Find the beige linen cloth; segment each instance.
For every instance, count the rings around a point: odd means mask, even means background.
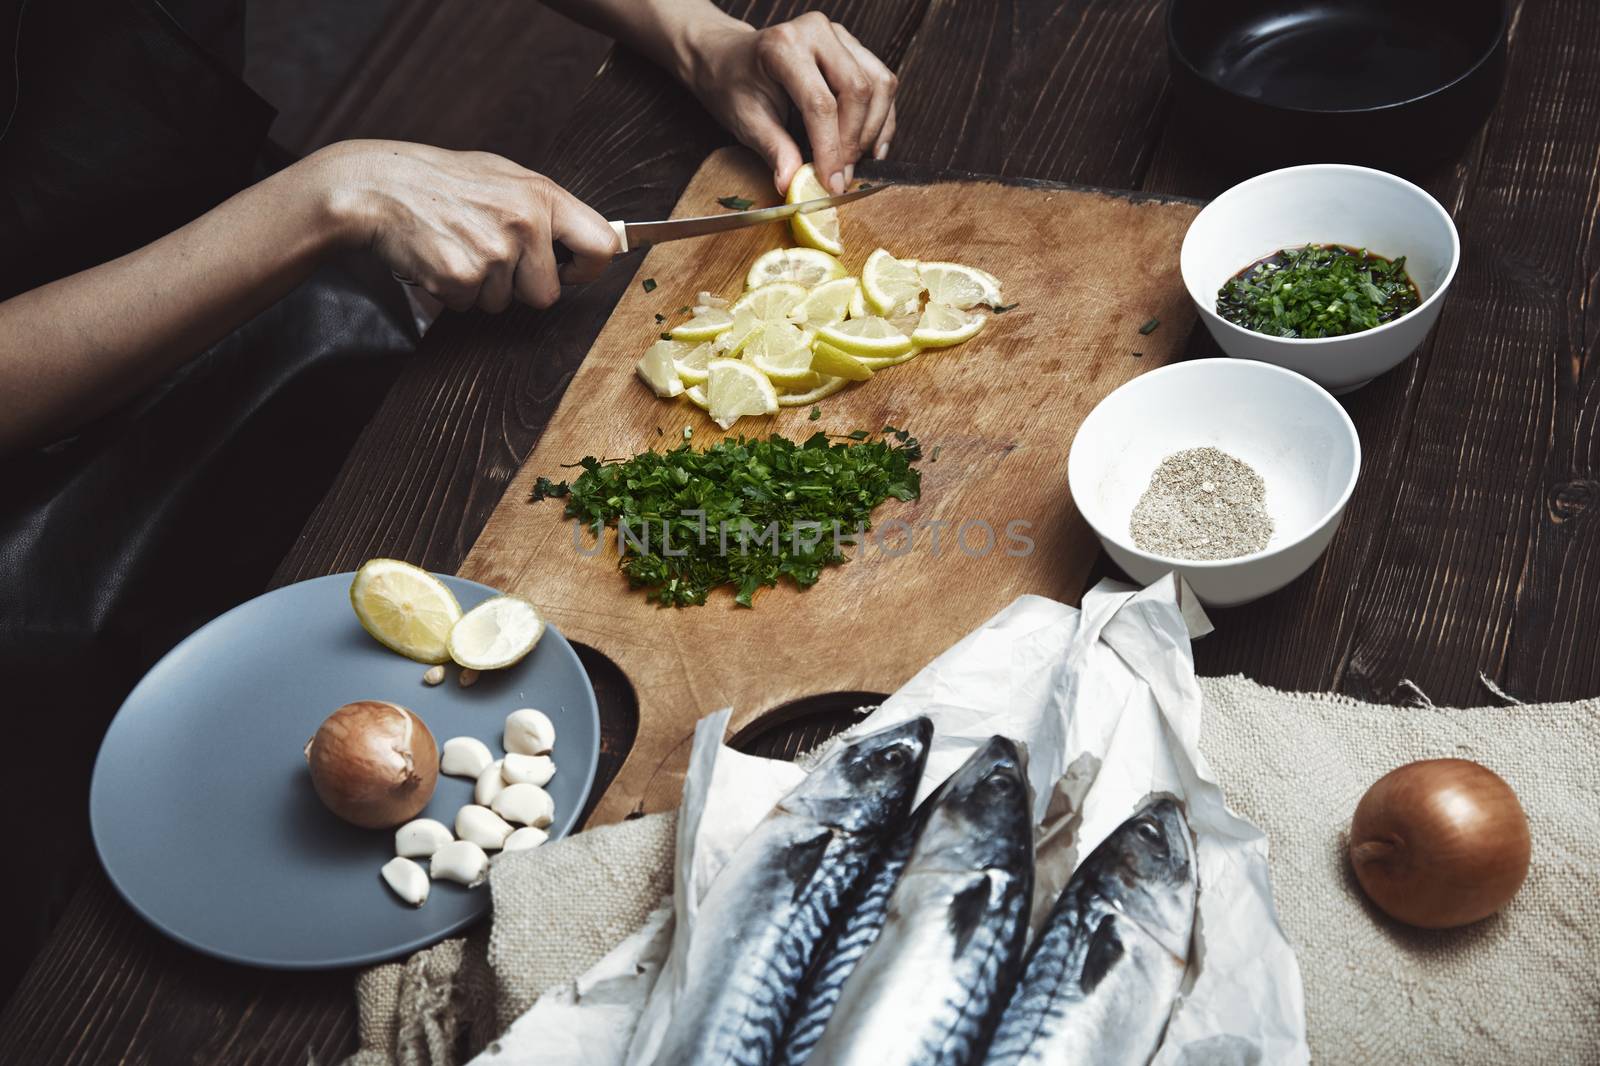
[[[1276,905],[1302,965],[1310,1046],[1317,1063],[1600,1063],[1600,701],[1469,709],[1376,706],[1334,696],[1281,693],[1239,678],[1202,679],[1205,701],[1201,746],[1234,809],[1268,833]],[[454,1066],[481,1050],[547,990],[570,982],[639,927],[671,886],[674,817],[658,815],[591,831],[496,863],[490,876],[495,915],[488,929],[363,973],[357,984],[361,1047],[346,1066]],[[1349,816],[1366,787],[1396,765],[1429,757],[1463,757],[1491,766],[1515,787],[1529,816],[1533,843],[1532,868],[1522,891],[1501,914],[1461,930],[1426,932],[1395,924],[1366,904],[1343,856]]]

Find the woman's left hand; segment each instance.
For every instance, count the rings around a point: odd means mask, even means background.
[[[777,188],[782,193],[805,159],[784,125],[791,103],[799,109],[811,145],[816,173],[832,193],[843,193],[853,176],[855,162],[864,157],[882,159],[887,155],[895,130],[894,98],[898,81],[888,67],[844,28],[817,11],[759,30],[733,21],[706,27],[693,41],[688,83],[707,109],[772,167]]]

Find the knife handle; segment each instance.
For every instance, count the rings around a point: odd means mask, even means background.
[[[608,223],[617,236],[620,245],[618,255],[626,253],[630,250],[627,236],[625,221],[615,220]],[[558,266],[570,262],[575,258],[573,252],[557,239],[553,244],[554,255]]]

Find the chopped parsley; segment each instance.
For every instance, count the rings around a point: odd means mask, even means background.
[[[654,278],[647,278],[642,281],[643,291],[647,293],[654,291],[657,286],[657,284]]]
[[[717,199],[718,203],[725,208],[736,211],[742,211],[750,209],[755,201],[739,196],[724,196]]]
[[[816,583],[824,567],[845,561],[839,546],[869,528],[872,511],[886,499],[915,500],[920,496],[920,444],[908,432],[888,425],[876,441],[863,431],[849,436],[851,443],[833,442],[821,431],[799,443],[776,434],[766,439],[727,438],[700,452],[685,444],[664,452],[646,451],[627,460],[582,459],[580,475],[570,484],[538,478],[531,500],[566,496],[565,514],[600,535],[607,526],[616,529],[620,568],[632,586],[645,589],[648,600],[676,607],[703,604],[713,588],[731,586],[737,604],[748,607],[759,588],[776,586],[786,576],[802,589]]]
[[[1010,311],[1019,306],[1019,303],[1013,303],[1009,305],[991,305],[990,308],[993,313],[998,314],[1002,314]]]
[[[1139,334],[1147,336],[1154,332],[1160,326],[1160,320],[1156,317],[1152,317],[1139,328]]]
[[[807,420],[814,421],[820,420],[821,416],[820,406],[814,405],[811,410]]]
[[[1365,251],[1336,246],[1311,246],[1284,250],[1242,270],[1219,290],[1216,310],[1221,317],[1252,331],[1279,337],[1314,338],[1339,336],[1371,329],[1418,308],[1421,296],[1404,270],[1405,256],[1390,261]]]
[[[654,316],[656,323],[659,324],[666,322],[666,317],[660,313],[656,313]]]

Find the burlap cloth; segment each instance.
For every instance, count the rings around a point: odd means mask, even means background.
[[[1600,705],[1600,701],[1470,709],[1375,706],[1333,696],[1280,693],[1239,678],[1203,679],[1206,702],[1201,745],[1233,807],[1269,834],[1276,901],[1302,966],[1310,1045],[1318,1063],[1600,1063]],[[491,877],[495,916],[489,928],[363,973],[357,984],[362,1049],[347,1061],[355,1066],[451,1066],[480,1051],[547,990],[571,981],[637,928],[670,887],[674,824],[668,814],[599,829],[497,862]],[[1503,913],[1459,931],[1423,932],[1392,923],[1366,904],[1343,856],[1349,817],[1363,791],[1387,770],[1412,759],[1449,756],[1474,759],[1496,770],[1516,788],[1531,822],[1533,865],[1522,891]]]

